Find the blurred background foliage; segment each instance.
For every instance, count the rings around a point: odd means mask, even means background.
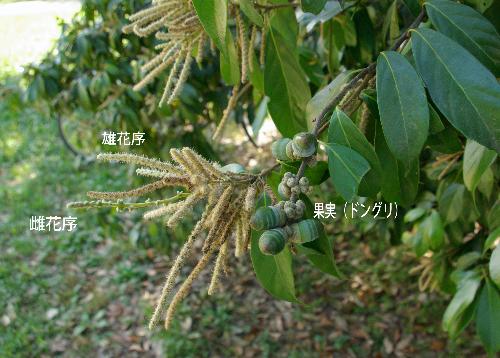
[[[169,263],[190,226],[188,222],[173,232],[157,222],[143,223],[135,213],[79,212],[77,233],[46,234],[28,231],[31,215],[67,215],[66,202],[81,199],[87,190],[118,190],[142,182],[123,166],[99,166],[92,162],[95,154],[114,147],[100,145],[102,131],[146,132],[146,142],[133,151],[165,159],[170,147],[191,146],[208,158],[266,165],[270,156],[265,150],[252,148],[242,129],[252,127],[251,139],[256,140],[267,113],[265,99],[253,92],[243,97],[236,111],[232,131],[240,135],[240,141],[225,143],[222,151],[208,143],[204,131],[221,118],[230,89],[221,82],[217,54],[206,56],[201,68],[194,63],[189,80],[176,103],[169,107],[156,107],[164,78],[160,78],[139,93],[130,87],[140,79],[139,67],[151,56],[155,41],[121,33],[126,16],[146,6],[144,1],[84,0],[78,13],[69,21],[59,20],[60,34],[52,51],[26,67],[21,75],[13,70],[8,57],[0,59],[0,197],[2,201],[0,235],[0,356],[78,356],[97,353],[106,356],[256,356],[319,357],[334,353],[344,356],[480,356],[483,351],[470,332],[451,343],[440,329],[440,318],[447,301],[440,293],[419,292],[417,281],[407,270],[418,264],[418,259],[401,246],[392,246],[390,232],[403,232],[402,223],[375,222],[367,220],[336,222],[328,228],[334,234],[339,265],[351,279],[343,282],[326,277],[298,261],[296,265],[297,288],[308,307],[273,301],[256,283],[248,258],[237,265],[220,295],[210,299],[200,289],[184,303],[173,331],[148,333],[144,326]],[[363,5],[324,24],[321,31],[308,25],[323,20],[305,14],[299,19],[304,27],[299,56],[313,93],[330,81],[341,68],[355,68],[370,63],[385,46],[385,39],[375,37],[385,20],[378,15],[386,12],[392,1],[378,1],[367,10]],[[332,185],[326,182],[313,196],[322,202],[334,201]],[[415,15],[414,1],[403,1],[401,21],[407,23]],[[342,31],[343,37],[329,44],[318,41],[331,27]],[[436,198],[423,195],[421,206],[429,210]],[[484,14],[492,20],[498,5],[496,1]],[[31,32],[24,40],[34,40]]]

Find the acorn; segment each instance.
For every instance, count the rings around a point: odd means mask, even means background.
[[[287,144],[291,142],[291,139],[287,138],[283,138],[273,142],[273,143],[271,147],[272,153],[272,154],[277,160],[284,161],[291,161],[290,157],[287,156],[286,149]]]
[[[284,210],[278,207],[272,206],[265,207],[259,207],[251,218],[250,223],[251,227],[255,230],[265,230],[274,228],[284,226],[286,222],[286,216]]]
[[[290,240],[294,242],[299,242],[301,243],[313,241],[319,238],[322,234],[324,229],[322,224],[319,220],[315,219],[307,219],[291,225],[292,230],[293,228],[293,233],[290,237]]]
[[[295,157],[304,158],[312,156],[316,151],[317,140],[315,136],[311,133],[307,132],[302,132],[295,135],[292,141],[292,145],[293,151]]]
[[[276,255],[280,253],[284,249],[288,236],[285,229],[281,228],[274,229],[268,230],[263,233],[259,239],[259,248],[261,252],[265,255]]]

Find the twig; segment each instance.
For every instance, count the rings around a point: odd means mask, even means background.
[[[258,8],[263,8],[261,9],[269,10],[283,8],[291,7],[294,8],[300,6],[300,4],[299,3],[295,3],[277,4],[262,4],[254,3],[254,6]]]

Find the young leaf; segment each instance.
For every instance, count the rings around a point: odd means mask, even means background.
[[[266,55],[266,63],[264,75],[264,81],[265,93],[270,99],[268,106],[269,111],[274,123],[283,136],[287,137],[291,137],[298,132],[306,130],[305,113],[305,109],[310,97],[310,90],[303,72],[299,64],[296,54],[285,44],[283,39],[278,32],[272,27],[269,30]]]
[[[479,298],[476,319],[476,329],[479,336],[487,351],[491,354],[500,351],[500,294],[496,288],[490,280],[486,280],[486,283],[482,289]]]
[[[226,52],[227,12],[227,0],[192,0],[193,5],[200,21],[203,27],[220,51],[225,54]]]
[[[499,289],[500,287],[500,245],[497,245],[492,254],[490,258],[489,267],[490,277],[492,281],[496,284]]]
[[[357,152],[348,147],[333,143],[325,144],[328,155],[329,169],[332,180],[336,190],[337,190],[344,200],[351,201],[357,194],[359,185],[363,177],[369,170],[370,166],[367,160],[365,159]]]
[[[390,149],[396,158],[407,164],[418,156],[427,138],[429,125],[429,113],[427,100],[422,82],[409,62],[401,55],[395,52],[382,52],[377,61],[377,99],[383,131]]]
[[[327,1],[328,0],[301,0],[301,6],[303,11],[315,14],[319,14],[324,7]]]
[[[404,222],[406,223],[413,222],[417,220],[423,216],[426,212],[425,208],[417,207],[410,210],[405,214],[404,218]]]
[[[473,140],[468,140],[465,148],[463,162],[463,177],[465,185],[469,191],[473,192],[480,181],[481,177],[491,164],[495,161],[497,154],[493,151],[486,148]]]
[[[457,322],[470,304],[474,301],[475,296],[481,283],[481,277],[476,271],[465,271],[459,281],[457,290],[452,300],[446,310],[443,317],[442,326],[445,331],[449,332],[451,328],[455,326]]]
[[[424,3],[430,19],[437,30],[458,43],[465,48],[497,76],[500,76],[500,37],[495,28],[485,17],[470,7],[453,1],[445,0],[431,0]]]
[[[462,47],[442,34],[430,29],[421,28],[417,30],[412,30],[412,46],[418,72],[426,84],[433,101],[455,128],[462,132],[467,138],[472,139],[489,148],[500,151],[499,137],[500,137],[500,87],[493,75],[481,63]]]
[[[287,246],[280,254],[273,256],[268,256],[261,253],[258,244],[260,232],[253,231],[251,245],[251,257],[254,270],[259,283],[273,296],[280,299],[292,302],[298,302],[295,293],[295,287],[292,269],[292,257],[290,251]]]
[[[330,122],[328,133],[328,142],[342,145],[350,148],[359,153],[362,157],[366,159],[370,165],[371,169],[362,180],[359,191],[361,196],[372,196],[376,194],[380,187],[380,179],[382,170],[377,156],[373,147],[348,116],[344,112],[337,108],[332,115]]]

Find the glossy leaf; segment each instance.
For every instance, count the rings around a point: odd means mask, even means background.
[[[345,200],[349,202],[357,195],[359,185],[363,177],[369,170],[370,166],[367,160],[365,159],[357,152],[348,147],[333,143],[325,144],[328,155],[330,175],[336,190],[342,197]]]
[[[327,0],[301,0],[301,6],[303,11],[315,14],[319,14],[325,6]]]
[[[460,279],[458,283],[457,291],[448,306],[444,314],[442,324],[444,330],[449,331],[456,323],[456,322],[465,311],[469,305],[473,302],[481,283],[481,277],[476,271],[466,271]]]
[[[220,57],[220,66],[221,74],[225,82],[229,85],[237,85],[240,81],[240,70],[238,57],[236,47],[232,36],[229,30],[226,34],[226,53],[221,52]]]
[[[291,49],[287,47],[279,33],[271,27],[268,35],[264,81],[265,93],[270,99],[268,106],[269,111],[274,123],[283,136],[290,137],[299,132],[306,130],[305,111],[306,105],[310,98],[310,91],[304,74],[298,62],[297,56]]]
[[[500,134],[500,86],[493,75],[474,57],[465,49],[452,40],[434,30],[422,28],[411,32],[412,46],[418,72],[423,79],[435,104],[451,123],[456,128],[464,134],[467,138],[472,139],[489,148],[499,151],[500,147],[498,139]]]
[[[350,80],[355,75],[356,71],[345,71],[340,73],[326,86],[317,92],[315,94],[308,102],[306,108],[307,124],[309,129],[312,129],[314,126],[314,121],[319,115],[331,100],[341,92],[342,86]]]
[[[221,52],[226,53],[227,13],[227,0],[191,0],[200,21],[204,29]]]
[[[239,0],[240,8],[246,17],[256,25],[260,27],[264,26],[263,25],[263,18],[262,16],[255,8],[252,0]]]
[[[459,218],[463,210],[464,202],[465,187],[461,184],[453,183],[446,188],[439,199],[439,210],[447,224],[453,222]]]
[[[326,254],[322,254],[315,252],[310,252],[306,254],[309,260],[312,264],[323,272],[331,275],[338,278],[344,278],[344,275],[338,270],[334,256],[331,241],[323,231],[322,234],[317,241],[319,248]]]
[[[498,227],[490,233],[486,239],[484,245],[483,249],[483,253],[485,253],[488,249],[492,248],[494,244],[497,239],[500,239],[500,227]]]
[[[423,239],[432,250],[435,251],[440,250],[444,243],[444,229],[443,224],[439,215],[435,210],[432,210],[431,214],[426,218],[422,224],[423,232]]]
[[[500,288],[500,245],[497,245],[492,254],[490,258],[489,265],[490,279],[495,283],[498,288]]]
[[[380,117],[385,138],[390,149],[394,156],[406,164],[418,156],[427,138],[429,125],[429,111],[424,88],[420,79],[411,65],[402,55],[392,51],[380,53],[377,63],[377,99]]]
[[[498,77],[500,74],[500,36],[493,25],[481,14],[470,7],[453,1],[445,0],[431,0],[424,3],[430,19],[437,30],[458,43],[465,48]]]
[[[474,191],[484,173],[495,160],[498,155],[493,151],[488,149],[476,142],[471,140],[468,140],[465,148],[463,162],[463,175],[464,183],[468,190],[472,192]]]
[[[351,148],[367,160],[371,168],[369,172],[364,177],[360,185],[359,191],[361,196],[372,196],[376,194],[380,187],[381,168],[380,163],[373,147],[353,122],[344,112],[337,108],[332,115],[330,122],[328,133],[328,142],[342,145]]]
[[[491,354],[500,351],[500,294],[494,284],[490,280],[486,280],[486,283],[482,289],[479,298],[476,319],[476,330],[480,339],[488,352]]]

